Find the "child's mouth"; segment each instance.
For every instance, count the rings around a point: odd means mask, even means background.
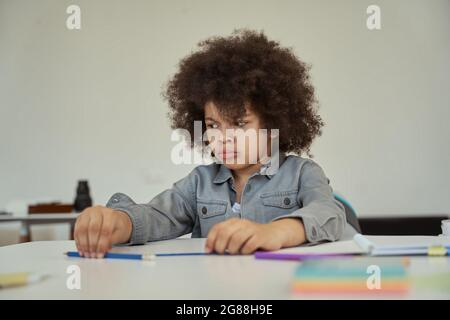
[[[226,151],[228,152],[223,152],[219,154],[221,159],[227,159],[234,158],[236,157],[238,153],[236,152],[230,151]]]

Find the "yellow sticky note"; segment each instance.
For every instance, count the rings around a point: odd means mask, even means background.
[[[431,256],[444,256],[447,254],[447,250],[446,247],[442,246],[430,246],[428,250],[428,255]]]

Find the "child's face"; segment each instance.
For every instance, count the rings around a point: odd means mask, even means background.
[[[246,113],[242,119],[236,119],[233,124],[223,118],[213,102],[209,102],[205,104],[205,111],[206,137],[215,156],[219,160],[227,167],[232,170],[238,170],[253,166],[270,155],[270,139],[266,129],[262,131],[260,118],[252,111],[249,104],[245,105]]]

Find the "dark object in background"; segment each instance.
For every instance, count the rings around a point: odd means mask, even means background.
[[[77,182],[79,183],[78,184],[76,197],[74,203],[74,208],[76,212],[80,212],[84,210],[86,208],[92,206],[92,199],[90,196],[89,188],[87,180],[81,180]]]
[[[344,207],[346,215],[346,219],[349,224],[359,233],[361,233],[361,228],[355,211],[348,201],[341,196],[337,194],[334,194],[334,198],[341,203]]]
[[[40,203],[33,205],[29,205],[28,208],[28,214],[35,214],[60,213],[71,213],[73,210],[73,205],[71,204],[65,204],[58,202],[53,202],[49,203]]]
[[[442,233],[441,224],[442,220],[448,219],[448,215],[437,216],[437,215],[428,217],[423,216],[417,217],[389,217],[359,218],[359,222],[363,234],[368,235],[438,235]]]

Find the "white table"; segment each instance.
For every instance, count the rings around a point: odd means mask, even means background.
[[[405,296],[381,296],[365,295],[351,296],[325,295],[313,296],[307,295],[301,296],[292,294],[290,288],[294,270],[300,263],[293,261],[257,260],[252,256],[201,256],[159,257],[154,261],[140,261],[126,260],[69,258],[63,255],[64,251],[75,250],[74,241],[48,241],[24,243],[0,248],[0,272],[11,272],[30,271],[50,274],[49,278],[37,283],[22,287],[4,289],[0,290],[0,299],[118,299],[292,299],[315,298],[405,298],[450,299],[450,293],[433,290],[413,289]],[[163,252],[185,252],[202,251],[205,239],[177,239],[150,243],[144,246],[123,247],[115,248],[116,251],[165,253]],[[450,257],[413,257],[408,271],[413,275],[430,274],[450,271]],[[81,290],[69,290],[65,284],[69,276],[66,271],[70,265],[78,265],[81,271]]]

